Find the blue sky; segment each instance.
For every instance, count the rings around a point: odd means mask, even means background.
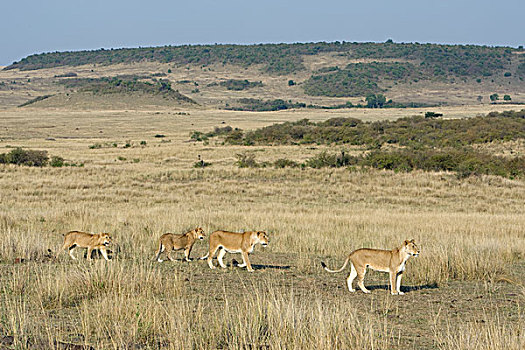
[[[478,0],[437,0],[429,1],[397,0],[342,1],[280,0],[184,0],[151,0],[147,1],[127,0],[30,0],[23,1],[3,0],[0,4],[0,65],[6,65],[34,53],[105,48],[216,43],[249,43],[335,41],[369,41],[382,42],[390,38],[397,42],[481,44],[495,46],[514,46],[525,45],[525,0],[498,1]]]

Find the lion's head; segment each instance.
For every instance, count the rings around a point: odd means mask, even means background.
[[[198,227],[193,230],[193,234],[196,239],[203,240],[205,238],[205,234],[204,230],[200,227]]]
[[[411,256],[416,257],[419,255],[420,251],[417,245],[416,244],[414,239],[410,240],[405,240],[404,245],[406,252],[410,254]]]
[[[266,247],[269,243],[269,241],[267,233],[264,231],[257,231],[257,238],[260,244],[264,247]]]
[[[100,233],[99,236],[98,240],[100,245],[107,246],[112,243],[112,239],[109,233]]]

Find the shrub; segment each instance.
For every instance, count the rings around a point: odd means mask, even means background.
[[[285,101],[281,99],[269,100],[265,100],[249,98],[244,98],[239,100],[239,106],[229,106],[225,108],[230,110],[247,111],[275,111],[296,108],[305,108],[307,104],[303,103],[294,103],[291,101]]]
[[[430,112],[426,112],[425,114],[425,118],[435,118],[443,116],[443,114],[442,113]]]
[[[393,152],[389,152],[375,151],[368,154],[364,160],[364,165],[370,166],[379,169],[384,169],[398,171],[402,171],[407,172],[413,170],[413,165],[411,161],[410,157],[401,153]]]
[[[248,153],[242,153],[240,154],[236,154],[237,161],[234,163],[240,168],[255,168],[260,167],[260,164],[256,162],[254,154]]]
[[[242,80],[230,79],[225,81],[221,81],[219,85],[227,88],[227,90],[239,91],[244,90],[251,88],[258,87],[262,87],[263,85],[264,84],[260,81],[256,82],[251,82],[247,80]]]
[[[212,165],[213,164],[209,162],[205,162],[204,160],[198,160],[198,161],[194,163],[193,167],[196,168],[204,168]]]
[[[330,154],[324,151],[312,158],[311,158],[306,161],[306,166],[313,168],[334,167],[342,167],[355,164],[357,163],[357,158],[348,155],[343,151],[339,154]]]
[[[294,168],[299,166],[300,165],[296,162],[295,161],[283,158],[281,158],[277,160],[273,164],[275,168],[283,168],[290,167]]]
[[[55,167],[61,167],[65,165],[64,160],[62,157],[57,156],[53,156],[50,161],[50,166]]]
[[[34,166],[41,167],[47,165],[49,159],[47,155],[47,151],[31,150],[25,150],[21,148],[15,148],[11,152],[4,154],[0,157],[0,162],[12,164],[30,166]]]

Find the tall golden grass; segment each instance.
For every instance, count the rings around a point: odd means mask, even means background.
[[[473,343],[479,348],[510,349],[523,346],[523,290],[519,291],[517,311],[494,314],[488,308],[481,324],[443,312],[443,320],[428,328],[436,315],[428,314],[425,298],[430,295],[446,302],[449,283],[464,283],[465,288],[486,283],[493,285],[502,277],[519,280],[510,287],[518,291],[521,275],[515,275],[514,267],[523,265],[525,254],[525,184],[521,181],[490,177],[459,179],[453,174],[413,172],[409,174],[370,170],[324,169],[239,169],[234,165],[236,152],[253,151],[261,161],[285,155],[298,160],[319,153],[324,147],[240,147],[186,143],[191,125],[172,130],[171,143],[152,138],[156,131],[148,129],[148,135],[138,136],[141,127],[148,128],[148,115],[123,133],[99,136],[97,120],[80,138],[59,140],[49,143],[33,138],[36,127],[8,144],[43,149],[77,163],[85,163],[84,167],[52,168],[31,168],[0,165],[0,335],[14,335],[14,348],[26,348],[38,341],[50,345],[55,341],[89,344],[99,349],[145,348],[198,349],[252,349],[363,348],[386,349],[405,346],[469,349]],[[232,267],[224,271],[210,271],[204,262],[158,264],[151,261],[162,232],[182,232],[200,225],[209,233],[216,229],[239,230],[263,229],[270,233],[270,246],[264,250],[257,248],[250,260],[259,267],[253,275]],[[380,286],[369,297],[345,291],[345,275],[324,275],[319,262],[325,260],[332,266],[340,265],[348,253],[359,247],[394,248],[407,239],[415,239],[421,249],[420,258],[410,260],[402,284],[412,292],[395,300]],[[85,262],[79,250],[77,262],[62,254],[56,262],[53,257],[69,229],[111,233],[120,250],[113,261]],[[409,311],[413,302],[416,314],[424,308],[425,340],[410,340],[416,316]],[[95,135],[105,142],[119,142],[118,147],[88,149]],[[366,284],[387,285],[385,274],[371,273],[366,280]],[[193,169],[198,154],[213,164],[209,168]],[[205,255],[207,241],[197,243],[191,256]],[[146,146],[121,147],[128,140],[147,140]],[[60,115],[61,129],[72,126]],[[121,129],[120,114],[111,121]],[[222,113],[207,125],[226,117]],[[161,121],[154,122],[161,132]]]

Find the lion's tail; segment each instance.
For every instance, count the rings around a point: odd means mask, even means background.
[[[344,269],[347,265],[350,259],[348,256],[343,265],[340,269],[336,270],[330,270],[322,260],[321,263],[321,264],[323,268],[327,271],[331,273],[335,273],[343,271]]]

